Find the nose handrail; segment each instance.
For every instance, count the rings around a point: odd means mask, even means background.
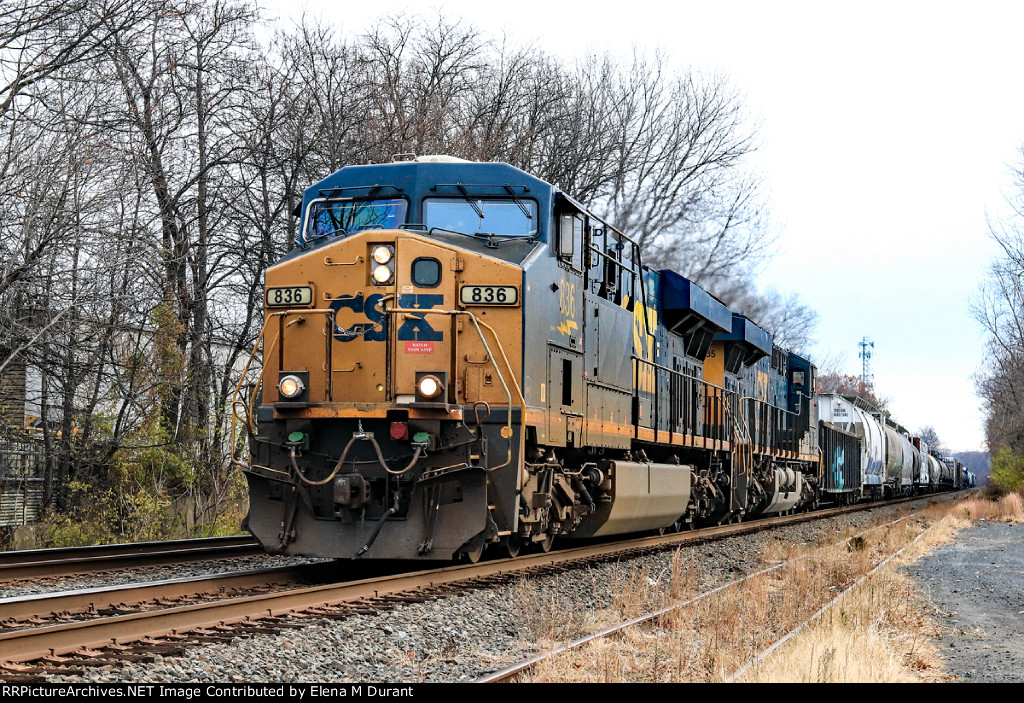
[[[232,417],[231,430],[232,452],[231,463],[242,468],[248,467],[236,458],[238,423],[242,423],[250,435],[256,432],[254,407],[255,393],[246,404],[240,397],[241,389],[253,361],[266,337],[268,328],[272,320],[296,314],[319,314],[332,315],[335,311],[330,308],[300,308],[276,311],[268,314],[263,326],[243,369],[232,397]],[[509,361],[500,338],[492,327],[467,310],[442,310],[430,309],[429,315],[467,316],[471,321],[489,358],[496,358],[481,328],[486,329],[491,335],[510,378],[524,416],[526,405],[521,386]],[[512,413],[513,397],[504,373],[498,364],[494,364],[499,379],[505,392],[507,402],[506,425],[508,429],[508,447],[505,463],[486,469],[493,472],[510,464],[512,459]],[[385,314],[423,314],[423,309],[384,308]],[[281,340],[281,335],[277,335],[265,356],[273,355]],[[263,382],[266,371],[264,364],[256,380],[256,388]],[[240,407],[245,409],[245,418],[238,413]]]
[[[500,339],[495,330],[488,324],[479,320],[475,314],[467,310],[446,310],[430,309],[427,313],[431,315],[466,316],[471,320],[488,356],[493,360],[495,356],[482,331],[481,326],[489,331],[494,340],[517,394],[522,411],[525,417],[526,404],[520,385],[506,354]],[[513,432],[512,427],[511,410],[513,402],[512,395],[504,374],[497,364],[493,364],[506,395],[507,402],[506,426],[508,430],[508,445],[506,461],[499,465],[486,470],[490,472],[504,467],[511,463],[512,457],[512,440]],[[383,309],[387,315],[397,314],[413,314],[422,315],[425,310],[395,307]],[[385,298],[380,302],[385,302],[389,298]]]
[[[268,313],[264,323],[240,375],[232,396],[231,425],[231,444],[232,448],[231,463],[242,468],[249,468],[245,464],[239,461],[236,456],[237,449],[238,423],[243,423],[249,435],[255,434],[256,428],[254,419],[255,415],[253,404],[255,400],[255,392],[249,399],[248,404],[240,399],[241,389],[252,363],[265,339],[268,328],[272,320],[298,314],[319,314],[332,315],[335,310],[328,308],[295,308]],[[278,334],[264,356],[271,356],[278,347],[282,335]],[[254,388],[258,388],[263,381],[266,371],[266,366],[264,363],[256,380]],[[245,418],[239,415],[239,406],[245,410]]]

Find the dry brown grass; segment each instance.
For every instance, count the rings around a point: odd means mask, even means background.
[[[1004,522],[1019,522],[1024,521],[1024,500],[1020,493],[1013,492],[996,498],[990,498],[982,496],[972,496],[955,504],[952,514],[967,519],[983,519]]]
[[[910,562],[946,542],[975,518],[1024,521],[1024,502],[1017,493],[995,501],[974,497],[952,504],[938,504],[894,525],[874,528],[855,538],[852,530],[823,534],[815,545],[772,544],[762,554],[764,564],[786,563],[770,573],[753,576],[723,591],[663,615],[656,620],[595,641],[541,663],[525,681],[640,682],[722,681],[792,630],[895,552],[905,548],[905,552],[863,581],[811,623],[742,677],[743,681],[842,682],[943,680],[942,663],[929,639],[939,631],[919,600],[915,582],[893,566]],[[615,604],[594,616],[594,623],[619,622],[681,602],[698,591],[692,556],[679,552],[669,578],[656,579],[637,571],[617,585]],[[564,643],[569,638],[557,637],[554,642]]]

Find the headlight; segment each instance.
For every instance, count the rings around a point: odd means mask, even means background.
[[[443,385],[439,378],[432,375],[422,376],[418,383],[418,391],[424,398],[433,399],[440,395],[443,389]]]
[[[392,253],[389,247],[385,246],[377,246],[372,251],[372,259],[379,264],[387,264],[392,258]]]
[[[278,389],[281,396],[290,399],[298,397],[304,390],[304,384],[297,376],[289,375],[281,379],[278,385]]]
[[[374,268],[372,273],[372,277],[375,283],[381,285],[389,283],[393,275],[393,273],[389,267],[385,265],[381,265]]]

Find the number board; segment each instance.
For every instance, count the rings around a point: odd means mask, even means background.
[[[465,285],[461,289],[460,298],[462,305],[506,305],[513,306],[518,304],[518,288],[513,286]]]
[[[274,287],[266,289],[266,307],[290,307],[311,305],[313,298],[312,288],[308,286],[294,286],[292,287]]]

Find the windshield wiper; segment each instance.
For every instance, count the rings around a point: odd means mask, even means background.
[[[461,183],[457,183],[456,186],[462,194],[467,202],[469,203],[481,220],[485,218],[485,216],[481,208],[472,199],[467,191]]]
[[[484,242],[487,247],[493,249],[497,249],[499,244],[506,241],[532,241],[536,240],[537,235],[498,235],[486,232],[468,233],[463,232],[440,227],[431,227],[427,233],[432,235],[435,231],[445,233],[451,233],[473,238],[475,240]]]
[[[522,201],[517,195],[512,187],[507,183],[503,186],[515,203],[520,209],[526,217],[528,219],[532,220],[532,216],[528,209]]]
[[[449,229],[435,226],[436,227],[432,227],[428,230],[428,234],[432,235],[434,232],[438,232],[456,234],[476,239],[478,235]]]
[[[482,232],[474,233],[467,233],[440,227],[431,227],[427,234],[432,234],[436,231],[438,232],[456,234],[472,238],[475,240],[484,242],[488,248],[497,248],[497,244],[494,239],[495,234]]]

